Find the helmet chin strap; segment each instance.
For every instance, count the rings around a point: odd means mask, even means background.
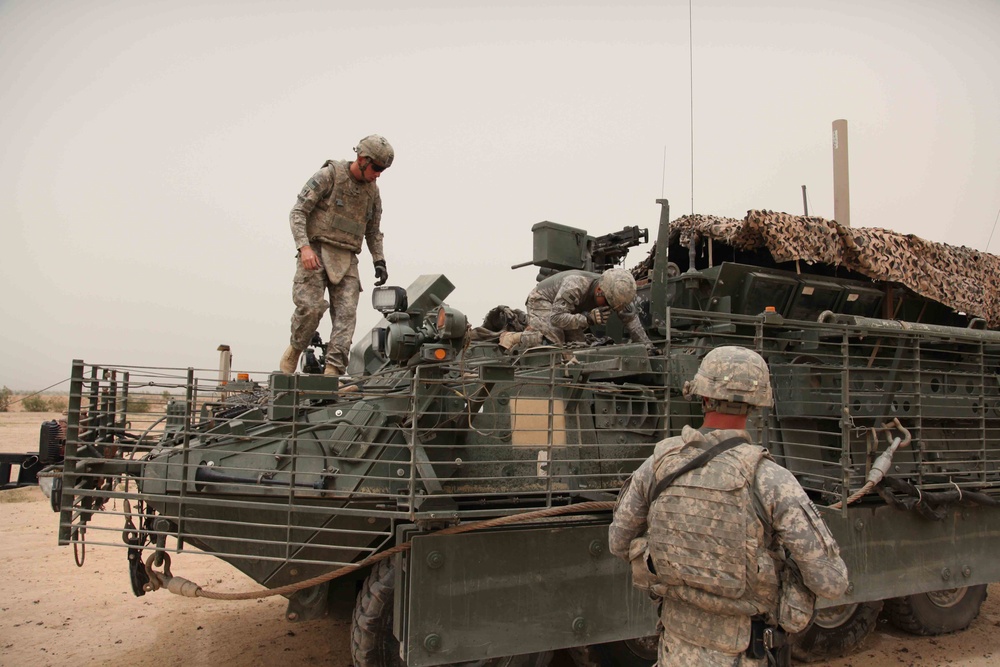
[[[603,298],[607,307],[611,305],[607,302],[607,298],[599,284],[594,286],[594,292],[595,300],[598,298]]]
[[[367,182],[364,172],[371,160],[371,158],[360,154],[359,153],[355,161],[359,174],[358,179],[362,182]],[[362,159],[368,160],[362,165]]]

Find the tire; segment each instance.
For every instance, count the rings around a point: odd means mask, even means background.
[[[844,656],[856,650],[875,628],[880,611],[883,605],[882,600],[862,603],[843,605],[819,610],[812,625],[794,638],[792,648],[793,658],[803,662],[812,662]]]
[[[944,634],[966,629],[979,614],[980,608],[987,595],[987,585],[977,585],[933,592],[918,594],[896,598],[886,601],[886,614],[890,623],[898,629],[917,635],[928,636]]]
[[[658,637],[654,635],[649,637],[572,648],[567,650],[570,657],[576,667],[652,667],[657,660]]]
[[[351,631],[351,650],[354,667],[406,667],[399,656],[399,643],[393,634],[393,619],[394,573],[391,563],[388,559],[375,564],[361,587],[353,613]],[[472,661],[454,664],[463,667],[547,667],[553,656],[551,651],[537,653]]]

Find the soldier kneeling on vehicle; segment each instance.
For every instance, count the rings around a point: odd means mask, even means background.
[[[616,266],[600,274],[577,270],[559,272],[540,281],[527,297],[527,326],[526,330],[501,338],[502,347],[524,349],[539,345],[561,345],[586,342],[586,331],[592,325],[604,326],[614,314],[621,320],[631,341],[653,347],[643,328],[635,309],[636,283],[630,272]]]

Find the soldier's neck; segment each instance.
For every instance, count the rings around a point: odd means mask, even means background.
[[[739,415],[727,414],[716,412],[707,412],[705,416],[702,428],[725,429],[737,429],[741,430],[745,429],[747,420],[747,415]]]

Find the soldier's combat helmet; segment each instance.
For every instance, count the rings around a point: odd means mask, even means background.
[[[358,144],[354,149],[359,157],[368,157],[374,160],[378,164],[386,168],[392,165],[394,157],[394,151],[392,147],[386,139],[379,135],[369,135],[360,140]]]
[[[636,295],[636,283],[630,272],[618,267],[605,270],[600,278],[598,284],[610,307],[616,311],[620,311],[633,302]]]
[[[754,351],[736,346],[723,346],[711,350],[703,359],[694,379],[685,383],[683,389],[684,395],[689,398],[696,396],[708,399],[712,410],[730,414],[744,414],[757,407],[772,406],[773,400],[768,368],[763,358]]]

